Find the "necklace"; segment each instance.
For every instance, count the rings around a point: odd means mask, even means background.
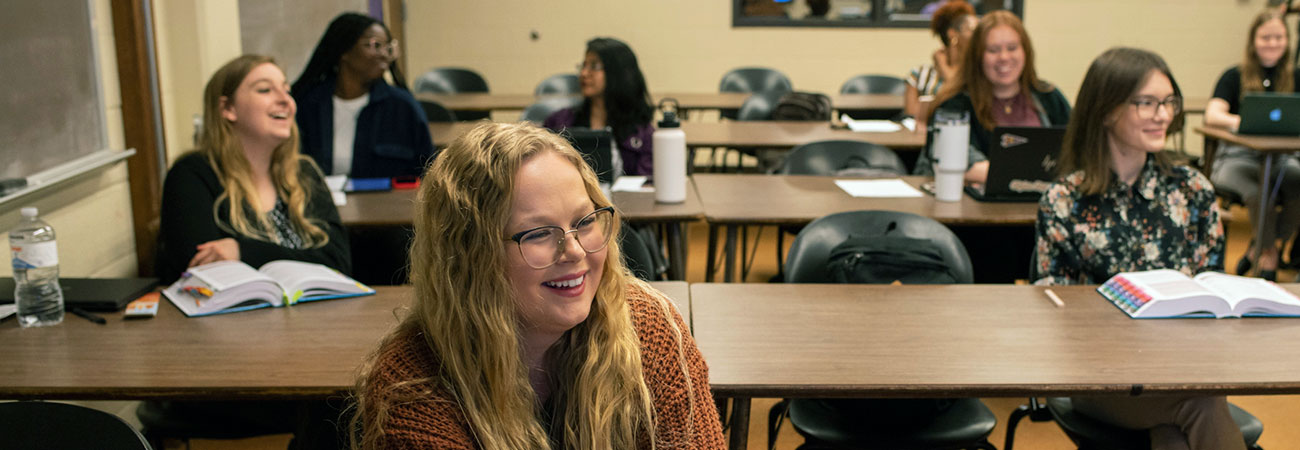
[[[1014,96],[1008,99],[997,99],[995,96],[995,102],[1002,107],[1003,112],[1007,115],[1011,115],[1013,110],[1013,105],[1015,102],[1016,98]]]

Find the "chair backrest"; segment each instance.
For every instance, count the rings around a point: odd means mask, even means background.
[[[892,149],[867,142],[847,140],[826,140],[807,143],[796,147],[788,153],[779,173],[790,175],[836,175],[847,169],[864,169],[883,174],[904,175],[908,173],[905,164]]]
[[[101,411],[77,405],[36,401],[21,401],[17,402],[0,403],[0,438],[5,448],[35,448],[55,450],[65,449],[150,450],[150,446],[143,436],[130,425],[117,416]]]
[[[577,74],[556,74],[547,78],[537,85],[535,89],[534,95],[563,94],[576,94],[580,93],[580,86]]]
[[[727,73],[722,77],[719,88],[720,92],[760,92],[773,91],[788,92],[793,90],[791,81],[783,74],[775,69],[756,67],[747,67],[735,69]]]
[[[771,120],[773,111],[782,96],[785,95],[786,91],[764,91],[753,93],[743,102],[734,119],[744,121],[756,121]]]
[[[428,122],[454,122],[457,120],[455,114],[440,103],[434,101],[424,100],[418,101],[425,113]]]
[[[472,70],[463,68],[435,68],[418,77],[414,84],[414,93],[420,93],[427,92],[432,93],[449,94],[473,92],[489,92],[488,85],[482,76]]]
[[[890,235],[930,240],[938,249],[951,272],[960,283],[973,283],[973,267],[964,246],[952,231],[933,219],[905,212],[872,210],[836,213],[815,220],[802,229],[792,244],[784,266],[785,280],[790,283],[833,283],[826,268],[832,249],[849,238],[850,234],[863,235],[882,235],[893,223],[895,228]]]
[[[646,281],[653,281],[657,280],[654,257],[650,246],[638,230],[624,223],[620,235],[620,250],[623,256],[625,265],[635,276]]]
[[[526,108],[522,114],[520,120],[529,121],[540,124],[542,123],[552,114],[563,109],[577,106],[581,104],[583,100],[581,97],[547,97],[539,100]]]
[[[906,81],[901,78],[889,75],[867,74],[856,76],[846,81],[842,86],[840,92],[843,94],[885,94],[902,95],[905,93]]]

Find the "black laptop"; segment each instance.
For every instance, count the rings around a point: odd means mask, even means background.
[[[568,139],[578,152],[582,154],[584,158],[597,175],[599,182],[606,187],[612,185],[615,178],[615,172],[613,166],[613,134],[607,130],[594,130],[586,128],[567,128],[560,134]]]
[[[1278,135],[1295,136],[1300,135],[1300,94],[1280,93],[1248,93],[1242,98],[1239,112],[1241,119],[1238,130],[1238,134],[1249,135]]]
[[[983,185],[966,187],[967,193],[976,200],[994,202],[1036,202],[1050,185],[1056,174],[1058,158],[1065,131],[1065,127],[998,127],[993,130],[992,140],[987,147],[989,167],[986,181]]]
[[[155,278],[60,278],[59,282],[64,297],[65,309],[77,307],[87,311],[113,312],[123,309],[128,303],[153,290],[160,281]],[[13,277],[0,278],[0,304],[14,303],[15,283]]]

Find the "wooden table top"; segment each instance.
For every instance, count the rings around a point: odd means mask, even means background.
[[[69,314],[61,325],[45,328],[21,329],[15,320],[0,321],[0,399],[135,399],[158,398],[176,399],[303,398],[326,396],[350,390],[356,382],[357,368],[395,325],[410,300],[410,287],[376,287],[378,294],[374,296],[316,302],[284,308],[275,308],[188,319],[164,298],[155,319],[123,320],[119,314],[107,315],[108,325],[98,325]],[[685,318],[690,318],[689,292],[685,282],[650,283],[674,299]]]
[[[832,213],[870,209],[908,212],[932,218],[947,225],[992,225],[1031,226],[1036,222],[1037,202],[980,202],[964,194],[960,202],[937,202],[932,195],[926,194],[918,198],[854,198],[834,184],[835,179],[849,179],[844,177],[789,175],[695,174],[693,178],[704,210],[706,220],[715,224],[734,224],[761,225],[765,224],[800,225]],[[916,188],[930,179],[928,177],[909,176],[901,178]]]
[[[342,222],[345,226],[408,226],[412,224],[415,205],[416,190],[389,190],[391,191],[352,193],[347,194],[347,204],[337,208]],[[692,221],[704,218],[703,208],[693,186],[692,181],[688,179],[686,202],[675,204],[665,204],[654,201],[654,192],[613,192],[613,202],[626,221],[633,223],[655,223]]]
[[[1290,152],[1300,150],[1300,136],[1276,136],[1254,135],[1241,135],[1220,127],[1198,126],[1195,131],[1208,137],[1229,143],[1241,145],[1255,150],[1269,152]]]
[[[889,133],[855,132],[845,129],[832,129],[829,122],[807,121],[723,121],[719,122],[682,122],[682,130],[686,135],[687,145],[691,147],[713,147],[752,148],[756,147],[789,148],[809,142],[825,140],[853,140],[870,142],[898,150],[917,150],[925,145],[925,134],[903,130]],[[436,145],[444,147],[476,125],[476,122],[429,123],[431,135]]]
[[[497,110],[521,110],[542,99],[550,97],[565,97],[576,98],[578,95],[563,95],[535,96],[531,94],[465,93],[455,94],[442,94],[418,93],[416,99],[437,102],[449,109],[454,110],[488,111]],[[653,95],[655,104],[665,98],[675,98],[683,110],[712,109],[738,109],[751,94],[730,92],[700,92],[692,93],[670,92]],[[864,94],[839,94],[831,97],[833,106],[838,109],[894,110],[903,108],[903,97],[896,95]]]
[[[1053,287],[1067,306],[1057,309],[1036,286],[994,285],[898,286],[860,285],[691,284],[694,336],[710,368],[710,384],[721,395],[760,397],[820,396],[833,397],[876,396],[900,397],[1066,395],[1076,394],[1189,393],[1238,395],[1300,393],[1300,321],[1293,319],[1190,319],[1134,320],[1106,301],[1089,286]],[[1300,292],[1300,285],[1285,285],[1291,292]]]

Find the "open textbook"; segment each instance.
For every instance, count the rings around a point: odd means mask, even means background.
[[[221,261],[190,268],[181,278],[163,291],[164,296],[186,315],[191,317],[289,305],[301,302],[368,295],[375,294],[374,290],[328,267],[318,264],[286,260],[265,263],[259,270],[239,261]]]
[[[1150,271],[1121,273],[1108,280],[1096,290],[1132,318],[1225,317],[1287,317],[1300,316],[1300,298],[1275,284],[1266,280],[1206,271],[1192,278],[1178,271],[1164,269]]]

